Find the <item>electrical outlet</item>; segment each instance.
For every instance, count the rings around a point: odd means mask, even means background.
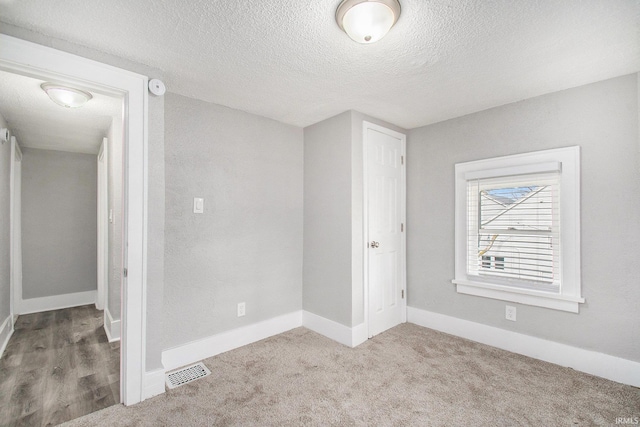
[[[507,305],[505,311],[505,318],[508,320],[516,322],[516,307]]]
[[[242,303],[238,303],[237,308],[237,316],[240,317],[245,316],[246,312],[246,309],[245,302],[240,302]]]

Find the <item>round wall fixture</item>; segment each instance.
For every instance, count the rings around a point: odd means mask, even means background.
[[[153,94],[157,96],[161,96],[165,94],[166,90],[166,88],[164,84],[161,80],[157,79],[151,79],[148,84],[149,91]]]
[[[354,41],[365,44],[372,43],[379,40],[386,35],[391,28],[397,21],[400,15],[401,10],[400,3],[396,0],[343,0],[338,7],[336,14],[336,20],[338,24]]]

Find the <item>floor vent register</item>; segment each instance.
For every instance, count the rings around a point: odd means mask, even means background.
[[[170,390],[211,374],[210,370],[201,362],[195,364],[170,373],[166,374],[166,385]]]

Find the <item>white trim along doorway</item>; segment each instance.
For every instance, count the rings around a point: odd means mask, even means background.
[[[124,268],[128,271],[123,280],[122,299],[121,384],[122,403],[129,405],[137,403],[144,399],[143,376],[145,372],[146,342],[146,267],[147,245],[147,124],[148,96],[147,91],[148,77],[78,56],[5,35],[0,33],[0,70],[42,79],[63,81],[87,90],[123,98],[124,148],[124,224]]]
[[[98,174],[97,178],[98,184],[97,217],[97,285],[96,307],[100,310],[104,310],[108,296],[108,260],[109,256],[108,227],[108,165],[107,161],[108,157],[108,139],[104,137],[97,156],[97,166]],[[104,316],[105,325],[108,320],[106,310]]]
[[[13,326],[21,309],[20,305],[22,292],[22,262],[21,211],[22,153],[15,136],[11,136],[10,142],[11,146],[10,187],[10,303],[11,331],[14,331]]]

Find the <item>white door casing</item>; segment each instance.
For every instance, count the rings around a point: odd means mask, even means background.
[[[98,169],[97,231],[98,233],[97,240],[97,287],[96,308],[100,310],[104,310],[108,293],[108,270],[109,266],[108,261],[108,187],[108,156],[107,152],[108,142],[108,138],[104,138],[97,157]],[[105,326],[107,321],[105,317]]]
[[[10,313],[12,317],[12,326],[21,310],[22,292],[22,259],[21,216],[21,167],[22,153],[15,137],[13,135],[10,140],[11,146],[10,197]]]
[[[364,122],[363,136],[364,150],[364,167],[365,257],[365,305],[368,328],[368,337],[374,336],[388,329],[406,321],[406,306],[405,217],[406,193],[404,160],[405,156],[406,136],[402,134],[368,122]]]
[[[127,406],[144,400],[143,377],[145,372],[146,344],[146,298],[147,216],[147,146],[148,77],[78,56],[5,35],[0,33],[0,70],[47,80],[62,81],[86,90],[123,98],[124,139],[125,161],[123,169],[125,194],[126,240],[123,245],[127,250],[124,266],[129,272],[123,282],[122,299],[121,381],[121,400]]]

